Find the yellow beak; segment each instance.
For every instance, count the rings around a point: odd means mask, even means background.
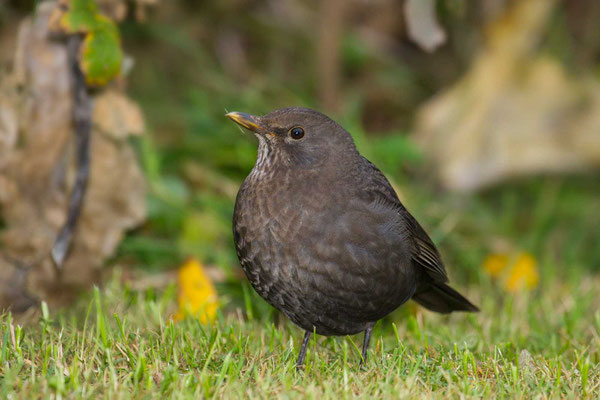
[[[274,136],[275,134],[267,129],[262,125],[260,121],[260,117],[255,116],[247,113],[237,112],[231,112],[226,114],[226,116],[239,125],[253,132],[261,134],[265,134],[266,133]]]

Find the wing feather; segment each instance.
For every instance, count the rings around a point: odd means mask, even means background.
[[[423,269],[434,282],[448,282],[448,277],[441,257],[434,244],[426,232],[416,220],[403,205],[398,198],[393,188],[387,179],[379,169],[369,161],[364,158],[370,171],[365,175],[373,177],[373,181],[371,186],[373,195],[379,197],[378,201],[384,201],[397,210],[406,225],[409,232],[408,239],[412,241],[412,259],[415,264]]]

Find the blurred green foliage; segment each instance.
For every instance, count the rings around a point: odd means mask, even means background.
[[[231,219],[235,192],[254,164],[256,152],[255,138],[242,132],[223,116],[227,111],[242,111],[261,114],[286,106],[299,105],[318,108],[313,55],[314,26],[306,26],[291,17],[269,18],[261,2],[224,1],[199,3],[172,2],[145,23],[126,22],[122,27],[124,46],[136,58],[136,67],[130,77],[132,95],[142,104],[148,118],[149,134],[138,143],[142,161],[151,185],[148,222],[125,239],[120,248],[120,258],[149,270],[178,266],[186,256],[195,255],[205,263],[218,265],[232,277],[239,275],[231,234]],[[342,103],[338,113],[328,112],[352,133],[362,153],[377,164],[397,185],[406,204],[424,224],[444,254],[451,276],[478,280],[482,260],[499,241],[529,251],[537,257],[546,276],[567,275],[571,269],[600,269],[600,183],[596,176],[570,177],[538,177],[504,185],[472,196],[443,193],[421,172],[424,159],[407,134],[412,113],[424,99],[451,82],[464,69],[481,34],[474,11],[459,1],[440,4],[440,14],[450,34],[450,43],[432,56],[424,55],[400,37],[395,57],[383,57],[350,28],[345,31],[342,42]],[[548,49],[558,49],[559,45],[551,32],[548,41]],[[243,46],[224,55],[222,47]],[[472,35],[464,44],[459,43],[466,35]]]

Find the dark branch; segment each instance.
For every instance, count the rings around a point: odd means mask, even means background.
[[[60,231],[54,243],[52,250],[52,258],[56,268],[60,271],[70,249],[85,195],[90,167],[90,150],[92,107],[92,101],[86,85],[85,78],[80,68],[78,55],[82,40],[81,36],[75,35],[68,40],[68,54],[71,67],[73,94],[73,120],[76,144],[77,164],[77,171],[74,185],[70,198],[67,219]]]

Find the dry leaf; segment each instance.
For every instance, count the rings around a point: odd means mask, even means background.
[[[452,87],[426,103],[418,113],[415,130],[416,139],[433,163],[438,178],[447,188],[457,190],[473,190],[514,177],[532,174],[589,170],[600,165],[600,81],[590,74],[570,75],[558,61],[538,52],[539,44],[547,32],[547,25],[556,0],[513,1],[505,15],[489,27],[484,47],[465,76]]]
[[[113,255],[125,231],[139,224],[145,217],[145,181],[134,151],[123,133],[124,128],[132,134],[140,126],[139,115],[130,122],[131,117],[122,118],[120,113],[129,111],[132,107],[122,109],[124,100],[108,104],[101,100],[103,111],[95,116],[91,147],[90,178],[74,242],[60,278],[56,274],[49,255],[52,244],[64,221],[75,170],[74,153],[74,136],[72,130],[72,97],[70,71],[65,44],[52,38],[48,30],[48,20],[57,3],[50,1],[40,2],[33,17],[24,21],[19,32],[12,70],[0,82],[0,210],[5,226],[0,234],[0,309],[11,306],[14,311],[22,311],[43,299],[52,304],[67,301],[72,294],[97,280],[106,259]]]
[[[130,135],[141,135],[144,131],[144,122],[143,115],[139,106],[122,93],[110,88],[100,95],[95,101],[93,113],[94,126],[104,133],[116,139],[123,139]]]
[[[213,283],[205,272],[201,263],[195,259],[191,259],[182,266],[178,272],[178,280],[179,288],[178,301],[179,309],[177,313],[174,317],[175,320],[182,320],[186,315],[197,317],[203,325],[215,319],[218,306],[218,296]]]

